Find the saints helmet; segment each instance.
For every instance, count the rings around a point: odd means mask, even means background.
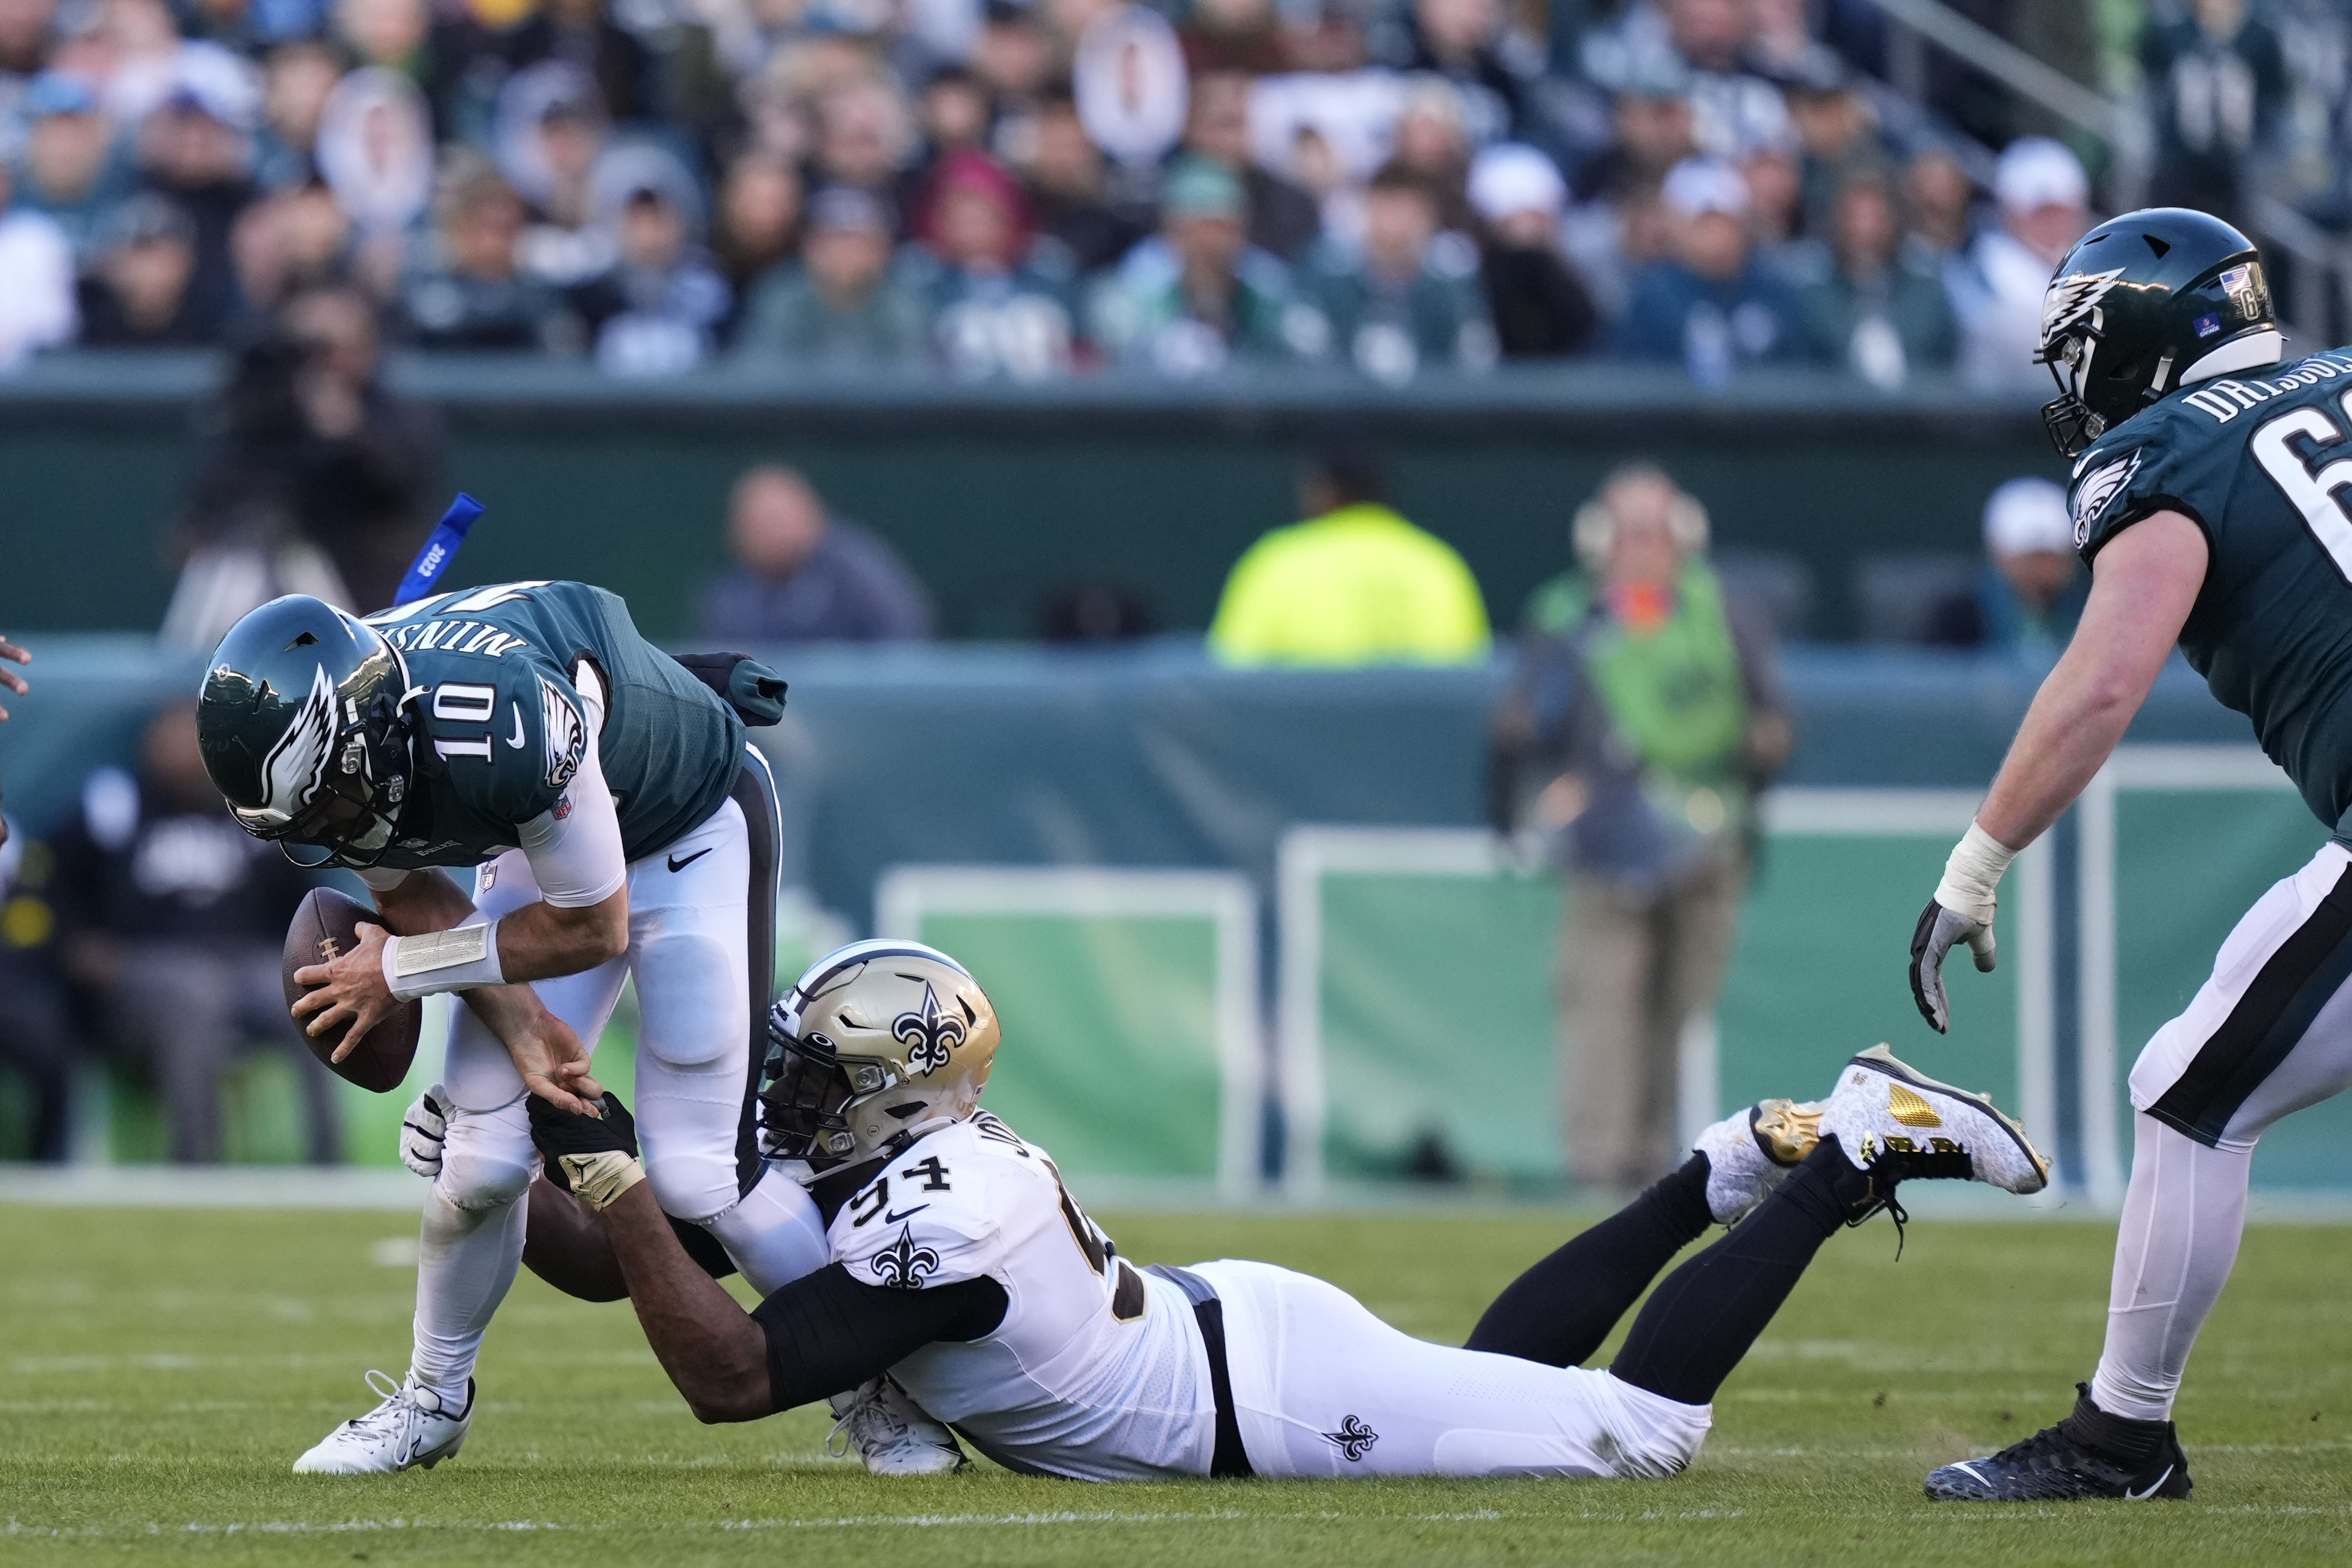
[[[804,1160],[818,1170],[868,1156],[971,1115],[976,1109],[1001,1037],[992,1005],[971,973],[946,953],[914,942],[878,940],[849,944],[818,960],[770,1011],[762,1102],[765,1148],[772,1157]]]
[[[2038,363],[2049,365],[2061,395],[2042,408],[2044,425],[2061,455],[2075,457],[2104,433],[2190,381],[2277,362],[2284,347],[2263,266],[2252,243],[2238,229],[2209,215],[2185,208],[2154,208],[2127,213],[2091,229],[2063,259],[2045,294]]]
[[[404,715],[407,672],[396,649],[352,616],[310,596],[288,595],[249,612],[226,633],[211,660],[197,700],[198,741],[206,770],[241,827],[256,837],[278,842],[299,865],[372,866],[388,847],[412,782],[410,726]],[[317,856],[297,855],[295,847],[312,847]]]

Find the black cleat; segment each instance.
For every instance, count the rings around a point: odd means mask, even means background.
[[[1926,1478],[1925,1491],[1930,1500],[2029,1501],[2098,1499],[2137,1500],[2189,1499],[2193,1485],[2172,1422],[2126,1422],[2103,1412],[2092,1402],[2087,1385],[2078,1384],[2078,1405],[2070,1417],[1988,1458],[1946,1465]],[[2154,1443],[2144,1459],[2125,1458],[2093,1440],[2100,1433],[2122,1431]]]

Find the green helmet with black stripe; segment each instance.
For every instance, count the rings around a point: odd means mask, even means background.
[[[2045,426],[2062,456],[2076,457],[2101,435],[2189,382],[2276,363],[2284,348],[2260,253],[2244,234],[2216,217],[2191,209],[2166,207],[2127,213],[2092,228],[2063,259],[2046,291],[2037,363],[2049,365],[2061,395],[2042,408]]]
[[[277,842],[300,865],[370,866],[388,848],[413,781],[405,668],[399,652],[374,630],[342,611],[307,595],[287,595],[252,610],[226,633],[209,663],[197,700],[199,742],[206,770],[241,827],[256,837]],[[321,854],[300,857],[295,846],[314,846]]]

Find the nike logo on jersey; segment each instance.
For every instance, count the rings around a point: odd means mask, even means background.
[[[707,847],[681,858],[674,855],[667,858],[667,863],[669,870],[674,873],[680,871],[686,867],[712,851],[712,847]]]
[[[887,1223],[898,1223],[908,1219],[931,1206],[928,1204],[919,1205],[906,1211],[888,1210],[883,1216]]]
[[[2124,1491],[2125,1499],[2131,1500],[2146,1500],[2153,1497],[2168,1478],[2174,1467],[2168,1465],[2156,1479],[2148,1485],[2145,1490],[2135,1491],[2126,1487]]]
[[[512,749],[522,749],[525,744],[523,721],[520,710],[519,703],[509,702],[514,722],[512,733],[506,742]]]

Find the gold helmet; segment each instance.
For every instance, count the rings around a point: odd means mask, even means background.
[[[813,964],[769,1014],[762,1144],[772,1157],[804,1160],[818,1170],[864,1157],[974,1112],[1001,1037],[992,1003],[967,970],[939,950],[908,941],[876,940],[844,946]]]

